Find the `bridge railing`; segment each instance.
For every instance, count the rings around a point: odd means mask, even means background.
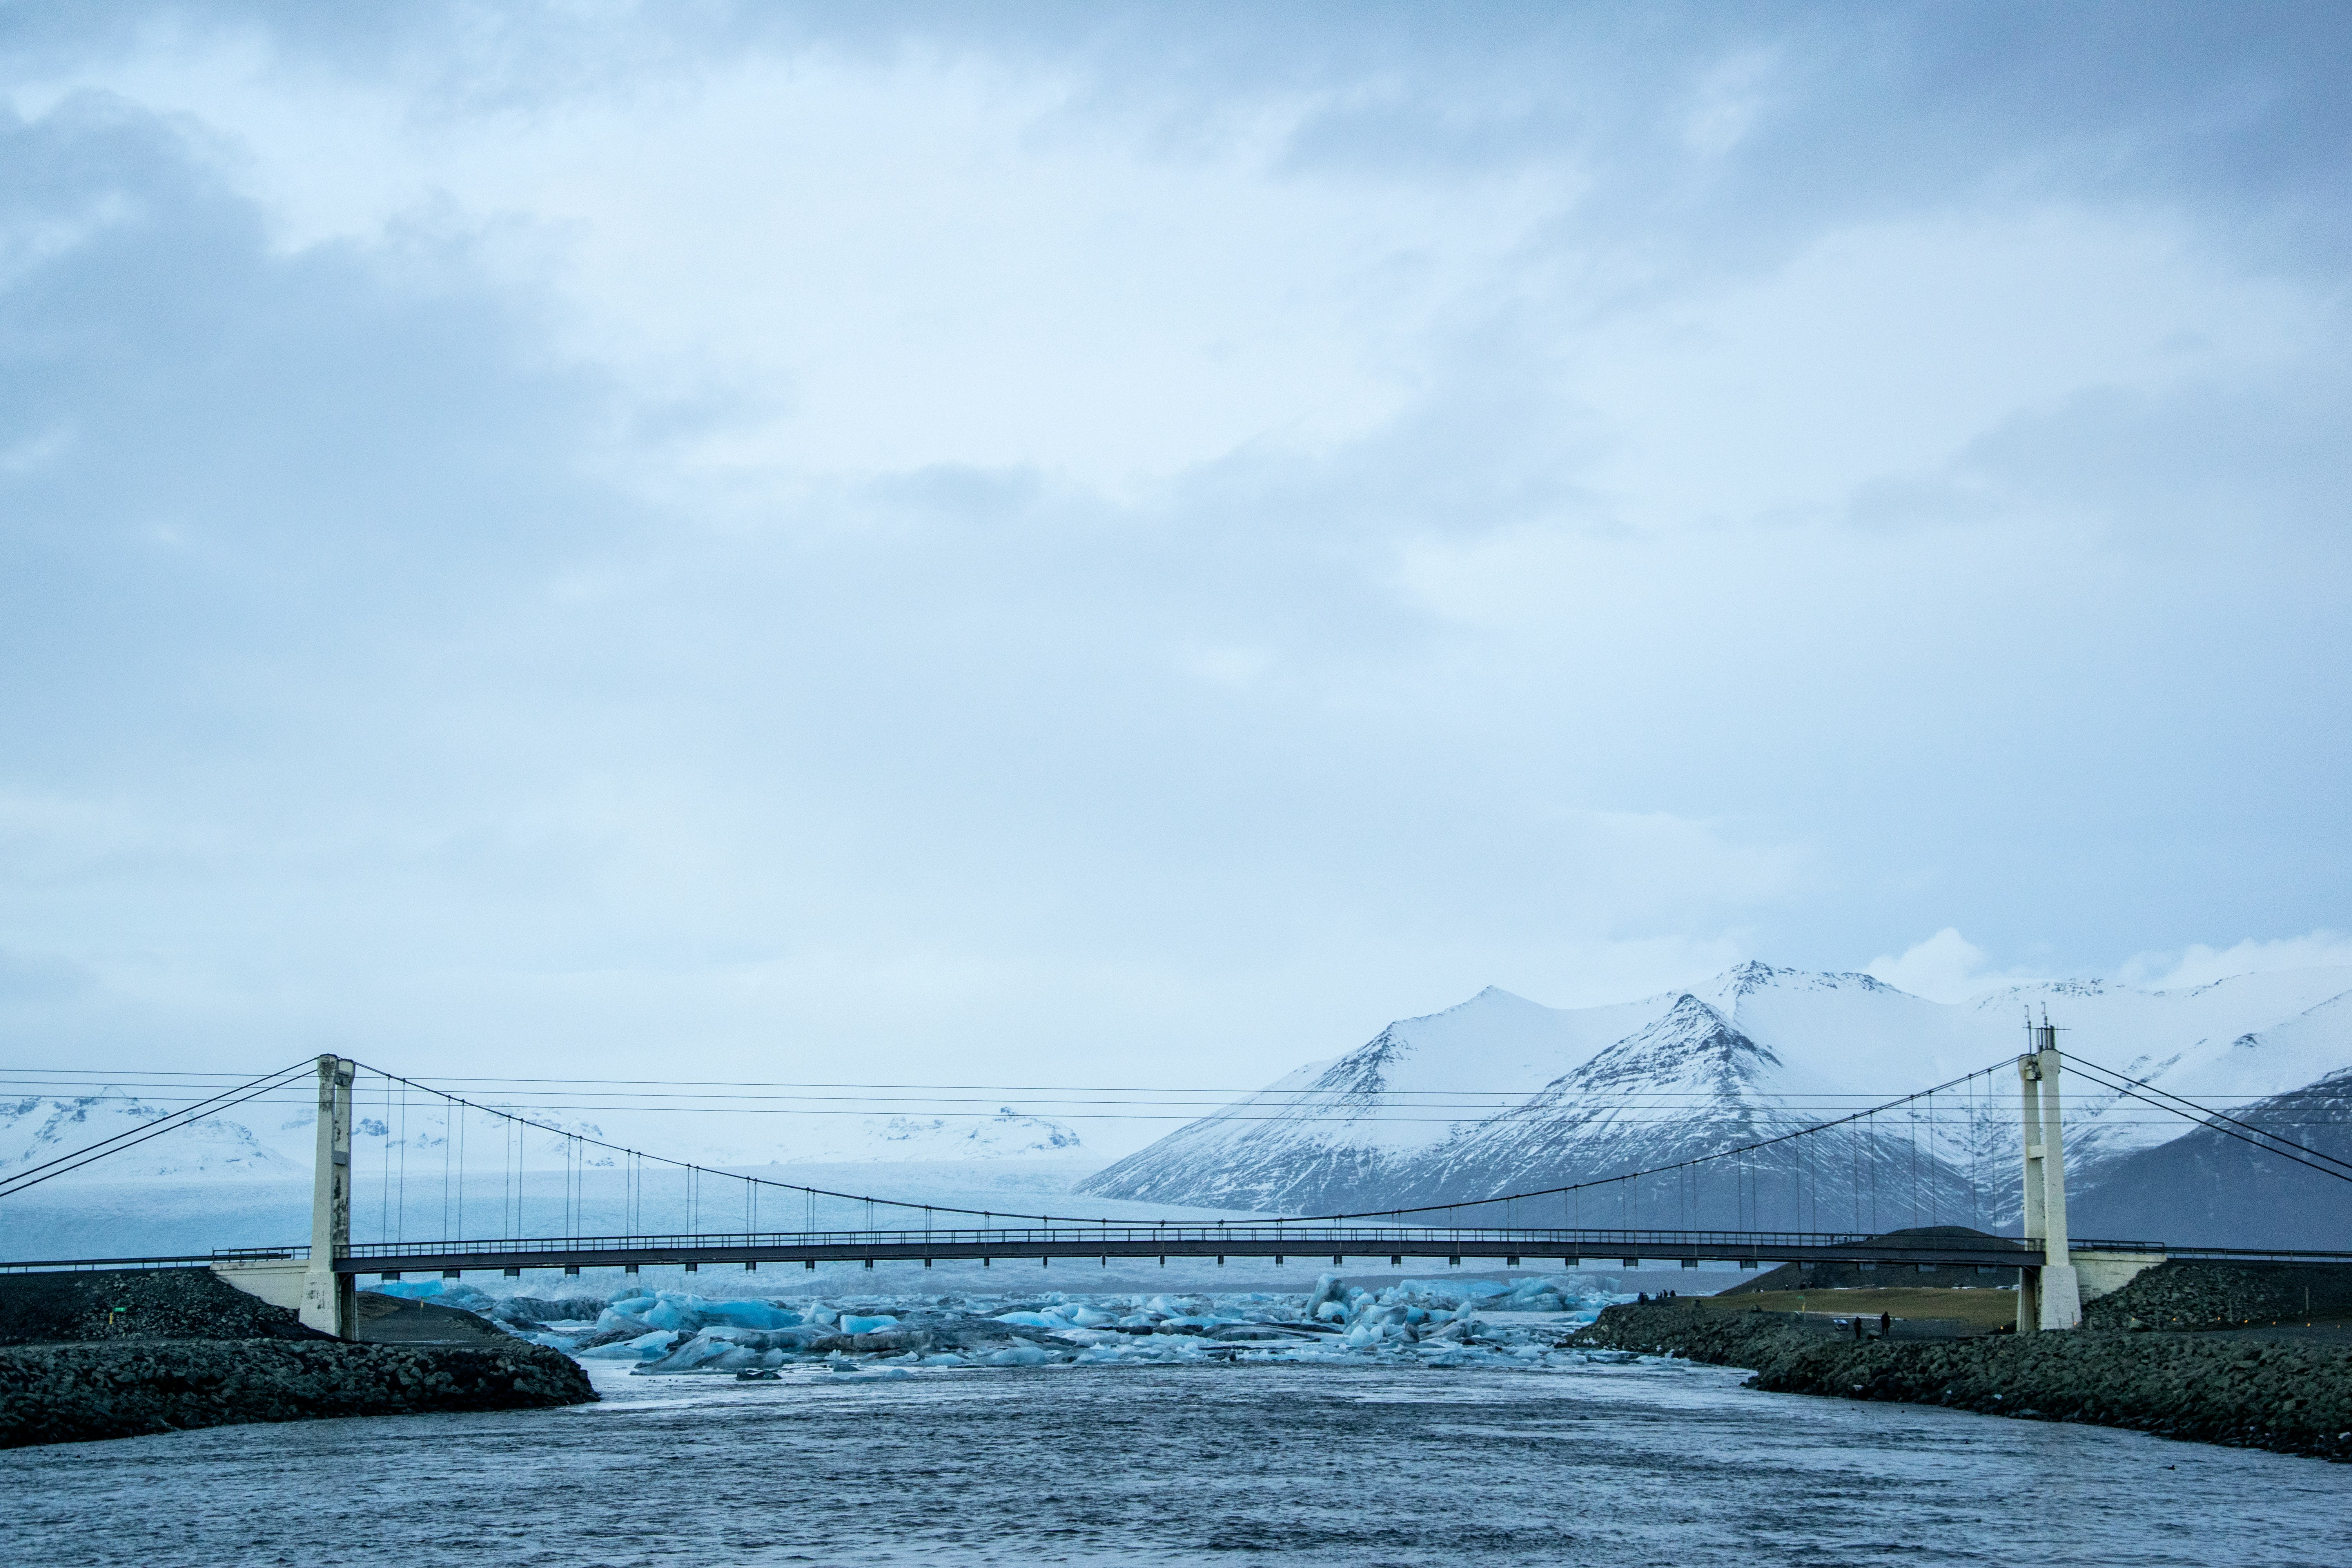
[[[218,1253],[56,1259],[0,1260],[0,1273],[140,1270],[207,1266],[217,1258]]]
[[[1507,1242],[1539,1252],[1562,1244],[1580,1244],[1596,1252],[1616,1245],[1853,1245],[1868,1240],[1863,1237],[1753,1236],[1727,1233],[1545,1231],[1488,1227],[1287,1227],[1237,1226],[1225,1228],[1109,1226],[787,1232],[744,1232],[355,1244],[345,1256],[390,1258],[474,1247],[486,1250],[562,1247],[592,1250],[619,1247],[786,1247],[933,1245],[954,1247],[1177,1244],[1293,1244],[1302,1254],[1334,1246],[1433,1242],[1472,1245]]]

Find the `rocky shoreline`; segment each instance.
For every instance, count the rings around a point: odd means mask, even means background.
[[[2352,1461],[2352,1351],[2179,1332],[2082,1330],[2070,1332],[1990,1335],[1945,1342],[1863,1342],[1805,1331],[1774,1314],[1726,1311],[1687,1300],[1611,1307],[1570,1342],[1576,1345],[1681,1356],[1702,1363],[1750,1368],[1755,1373],[1747,1385],[1759,1390],[1936,1405],[2020,1418],[2079,1422],[2145,1431],[2168,1437]]]
[[[216,1426],[346,1416],[547,1407],[593,1401],[596,1397],[579,1365],[559,1352],[518,1341],[499,1349],[393,1346],[275,1340],[195,1340],[21,1346],[0,1351],[0,1447],[119,1437]]]
[[[217,1426],[343,1416],[547,1407],[590,1402],[597,1397],[579,1364],[561,1352],[481,1326],[492,1342],[462,1345],[348,1343],[301,1326],[294,1313],[247,1296],[203,1268],[0,1277],[0,1448],[117,1437]]]

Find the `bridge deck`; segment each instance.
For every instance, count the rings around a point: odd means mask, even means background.
[[[1301,1264],[1471,1260],[1511,1266],[1612,1267],[1641,1263],[1720,1263],[1750,1266],[1796,1261],[2005,1268],[2042,1266],[2042,1251],[2011,1238],[1957,1237],[1927,1238],[1834,1233],[1230,1225],[1220,1226],[1141,1224],[1015,1228],[508,1238],[360,1244],[335,1261],[336,1272],[351,1275],[603,1268],[862,1262],[1217,1258],[1297,1259]],[[163,1267],[307,1259],[310,1248],[299,1245],[158,1257],[0,1261],[0,1272]],[[2205,1260],[2352,1263],[2352,1252],[2175,1246],[2161,1242],[2078,1238],[2073,1251],[2150,1253]]]
[[[338,1272],[355,1274],[488,1269],[909,1261],[950,1262],[1073,1259],[1262,1258],[1318,1262],[1427,1260],[1550,1263],[1566,1268],[1712,1260],[1753,1267],[1792,1260],[2009,1268],[2041,1265],[2042,1253],[2013,1240],[1988,1237],[1888,1237],[1856,1234],[1286,1225],[1159,1226],[1145,1224],[1007,1228],[653,1236],[361,1244],[335,1262]],[[269,1257],[297,1257],[299,1249],[269,1249]]]

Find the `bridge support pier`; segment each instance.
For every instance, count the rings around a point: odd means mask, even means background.
[[[2042,1268],[2020,1268],[2016,1327],[2019,1332],[2076,1329],[2082,1319],[2080,1279],[2072,1259],[2066,1213],[2057,1029],[2047,1024],[2028,1026],[2030,1051],[2019,1058],[2023,1151],[2023,1229],[2028,1245],[2039,1245],[2047,1260]]]
[[[304,1325],[349,1339],[356,1329],[354,1277],[335,1272],[334,1261],[349,1252],[352,1193],[351,1147],[352,1085],[356,1063],[331,1055],[318,1058],[318,1113],[315,1145],[313,1226],[308,1265],[304,1274],[299,1314]]]

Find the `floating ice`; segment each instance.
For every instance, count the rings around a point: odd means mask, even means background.
[[[635,1339],[614,1342],[573,1352],[577,1359],[625,1360],[647,1361],[658,1358],[667,1352],[677,1335],[667,1331],[656,1331]]]
[[[717,1373],[801,1363],[832,1369],[994,1367],[1205,1362],[1412,1360],[1433,1365],[1544,1366],[1585,1356],[1560,1349],[1564,1337],[1615,1298],[1576,1276],[1514,1281],[1406,1280],[1376,1291],[1328,1274],[1306,1295],[1258,1292],[1185,1295],[866,1296],[787,1302],[712,1302],[678,1292],[633,1296],[613,1302],[573,1353],[638,1362],[641,1373]]]

